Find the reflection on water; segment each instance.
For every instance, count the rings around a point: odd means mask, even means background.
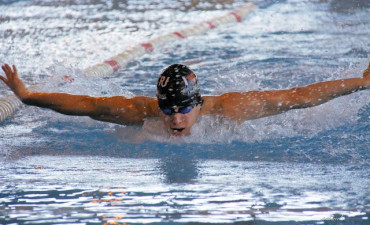
[[[340,217],[356,224],[366,224],[365,208],[358,208],[357,205],[365,205],[369,195],[367,179],[369,167],[344,166],[294,163],[271,163],[259,162],[206,160],[195,162],[187,157],[176,155],[174,160],[160,162],[155,159],[136,159],[101,157],[45,156],[26,157],[21,161],[8,161],[1,173],[1,181],[6,185],[2,187],[1,196],[3,204],[2,218],[11,223],[11,218],[18,218],[18,222],[34,221],[45,222],[106,222],[111,220],[131,223],[168,221],[187,222],[193,221],[204,222],[223,222],[251,220],[255,219],[272,221],[291,220],[313,220],[322,221],[335,215]],[[178,178],[174,174],[186,176]]]
[[[180,156],[173,154],[171,154],[161,159],[160,164],[161,171],[165,177],[165,181],[169,183],[190,183],[195,180],[198,176],[197,159],[194,158],[193,159],[191,155],[186,155]]]

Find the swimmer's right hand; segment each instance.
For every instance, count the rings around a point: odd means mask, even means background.
[[[26,98],[28,95],[28,90],[22,81],[18,76],[17,68],[13,65],[13,70],[8,64],[4,64],[1,68],[5,73],[6,77],[2,76],[0,76],[0,79],[13,91],[16,96],[22,100]]]

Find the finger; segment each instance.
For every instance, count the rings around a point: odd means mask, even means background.
[[[4,72],[5,72],[7,77],[9,78],[7,79],[12,79],[13,75],[13,71],[12,70],[8,64],[5,64],[4,66],[5,68]]]
[[[3,64],[2,69],[4,72],[6,77],[10,77],[8,75],[8,73],[7,69],[5,65],[4,66]],[[5,77],[4,76],[4,78],[5,78]]]
[[[7,69],[10,70],[11,70],[11,68],[9,64],[6,64]]]
[[[17,74],[17,69],[15,65],[12,65],[14,73],[17,75],[18,73]]]
[[[0,76],[0,78],[4,83],[8,85],[8,82],[6,78],[2,76]]]
[[[9,70],[10,68],[8,64],[5,64],[3,68],[4,72],[8,75],[9,74]]]
[[[5,73],[7,77],[8,75],[8,70],[6,66],[6,65],[5,63],[2,67],[2,69]]]
[[[2,67],[1,67],[4,72],[8,71],[7,70],[6,65],[7,64],[2,65]]]

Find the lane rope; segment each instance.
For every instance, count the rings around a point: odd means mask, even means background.
[[[135,58],[151,52],[166,44],[193,36],[202,34],[221,25],[240,22],[253,10],[258,9],[257,5],[250,3],[224,15],[214,18],[186,28],[163,35],[152,38],[145,42],[128,48],[123,52],[103,62],[84,69],[84,74],[91,76],[102,77],[110,75],[120,69],[126,67],[129,62]],[[18,109],[23,103],[14,95],[10,95],[0,99],[0,122],[4,120]],[[63,82],[68,83],[73,82],[73,78],[68,76]],[[31,90],[37,90],[37,83],[29,88]]]
[[[254,4],[250,3],[246,5],[226,14],[200,23],[174,32],[152,38],[146,42],[130,47],[123,52],[103,62],[104,63],[97,64],[84,70],[85,74],[93,76],[106,76],[111,74],[120,69],[125,67],[130,61],[136,57],[152,52],[156,49],[164,45],[175,41],[180,39],[184,39],[188,37],[202,34],[221,25],[232,23],[240,22],[254,9],[259,8]]]

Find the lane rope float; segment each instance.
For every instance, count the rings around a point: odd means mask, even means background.
[[[85,74],[93,76],[107,76],[124,67],[132,60],[136,57],[149,53],[162,46],[169,43],[180,39],[184,39],[188,37],[202,34],[221,25],[232,23],[241,22],[245,18],[248,13],[257,8],[259,8],[254,4],[250,3],[245,6],[239,8],[225,15],[211,19],[175,32],[170,33],[152,38],[145,42],[139,44],[135,46],[130,47],[123,52],[103,62],[104,63],[97,64],[84,70]]]
[[[130,47],[123,52],[103,62],[84,69],[85,74],[91,76],[96,76],[100,77],[107,76],[126,66],[129,62],[135,58],[151,52],[165,44],[181,39],[184,39],[188,37],[202,34],[221,25],[240,22],[252,11],[259,8],[256,4],[249,3],[248,4],[224,15],[214,18],[186,28],[163,35],[152,38],[147,41],[134,46]],[[10,95],[0,99],[0,122],[6,119],[10,115],[14,113],[23,103],[14,95]],[[29,88],[31,90],[37,90],[37,83]],[[71,79],[64,79],[63,83],[70,83]]]

